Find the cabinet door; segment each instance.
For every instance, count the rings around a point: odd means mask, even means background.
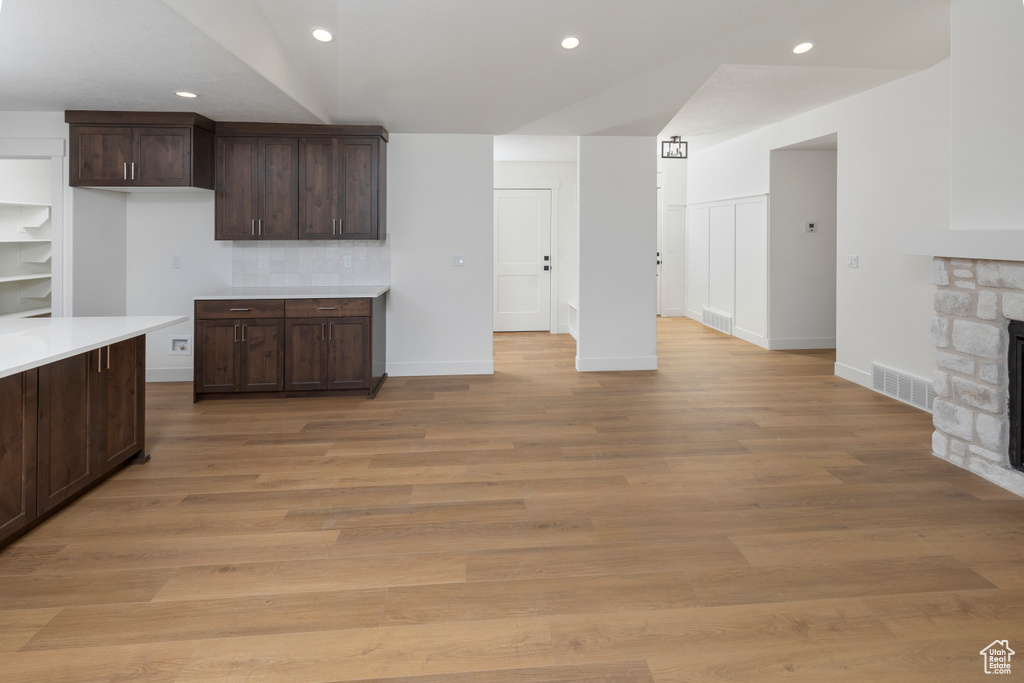
[[[131,184],[129,173],[129,165],[132,159],[132,129],[128,127],[96,126],[71,126],[70,178],[69,185],[74,186],[86,185],[107,186],[126,186]]]
[[[297,239],[299,219],[298,200],[298,138],[258,138],[258,191],[257,234],[260,239]]]
[[[370,336],[369,318],[360,317],[332,318],[328,325],[328,389],[341,389],[368,388],[370,377]]]
[[[45,365],[39,368],[39,388],[37,484],[37,513],[46,512],[89,485],[96,477],[95,465],[90,457],[89,408],[90,374],[98,371],[101,351],[97,350]]]
[[[18,532],[36,518],[36,460],[37,370],[32,370],[0,379],[0,543]]]
[[[241,385],[240,378],[240,357],[239,344],[241,322],[235,319],[223,319],[219,320],[200,320],[196,322],[196,350],[194,379],[197,393],[227,393],[239,391]]]
[[[258,140],[252,137],[219,137],[216,142],[215,225],[215,238],[221,240],[244,240],[257,239],[256,231],[258,182]]]
[[[343,172],[343,178],[340,201],[342,221],[340,233],[344,237],[352,239],[376,239],[378,235],[377,195],[378,189],[378,158],[377,149],[379,141],[375,139],[351,139],[341,138],[340,153]]]
[[[98,475],[103,475],[144,448],[145,337],[139,337],[103,347],[98,372],[90,376],[95,387],[90,397],[90,424],[92,456]]]
[[[279,391],[284,389],[284,355],[283,351],[284,333],[284,321],[280,319],[251,319],[241,321],[240,353],[241,375],[240,391],[246,392],[261,391]]]
[[[285,321],[286,331],[285,347],[286,351],[285,370],[285,388],[289,391],[321,390],[326,388],[326,343],[328,319],[291,319]]]
[[[144,186],[189,186],[191,182],[191,130],[188,126],[163,128],[133,128],[133,152],[134,168],[130,176],[133,185]]]
[[[337,138],[302,138],[299,142],[299,202],[299,239],[334,239],[338,232],[338,189],[340,173]]]

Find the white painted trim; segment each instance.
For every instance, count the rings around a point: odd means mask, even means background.
[[[769,338],[767,348],[771,350],[791,350],[814,349],[834,349],[836,346],[836,338]]]
[[[871,374],[843,364],[836,361],[834,368],[835,375],[842,378],[872,390],[872,378]]]
[[[451,375],[494,375],[494,362],[490,361],[457,361],[416,363],[418,362],[387,363],[387,372],[389,376],[396,377],[436,376]]]
[[[658,370],[657,356],[607,358],[589,358],[585,359],[576,355],[576,371],[581,372],[637,371]]]
[[[146,382],[164,383],[165,382],[192,382],[194,377],[193,368],[146,368]]]
[[[734,324],[732,336],[766,349],[769,348],[767,339],[763,336],[738,327],[737,328]]]

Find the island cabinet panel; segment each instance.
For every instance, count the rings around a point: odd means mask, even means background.
[[[385,379],[384,295],[374,298],[322,298],[275,300],[204,300],[196,302],[196,356],[194,380],[194,399],[232,394],[240,396],[250,394],[307,395],[311,392],[368,393],[372,398]],[[283,318],[266,318],[276,314]],[[221,316],[248,316],[231,318]]]
[[[144,443],[145,418],[144,409],[145,374],[145,337],[138,337],[103,347],[100,351],[102,357],[99,371],[89,377],[94,386],[90,404],[91,409],[90,422],[92,429],[90,444],[98,475],[106,474],[129,458],[142,450]]]
[[[214,149],[214,122],[197,115],[188,113],[68,111],[64,115],[70,131],[70,185],[102,187],[194,187],[213,190]]]
[[[90,376],[94,371],[98,374],[102,362],[100,349],[48,364],[39,369],[39,419],[38,438],[37,503],[39,512],[49,511],[84,489],[97,478],[96,465],[90,455],[90,387],[95,391],[95,382],[90,382]]]
[[[0,379],[0,545],[21,531],[36,519],[36,477],[37,385],[37,370],[33,369]]]

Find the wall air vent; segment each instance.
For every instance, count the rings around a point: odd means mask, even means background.
[[[713,309],[702,307],[702,323],[728,335],[732,335],[733,323],[732,316]]]
[[[872,389],[876,391],[930,413],[933,412],[933,405],[936,395],[930,382],[887,367],[872,363]]]

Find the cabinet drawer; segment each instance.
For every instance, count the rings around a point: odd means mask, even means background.
[[[369,316],[371,312],[371,300],[366,298],[358,299],[294,299],[285,301],[285,312],[287,318]]]
[[[279,318],[284,316],[284,302],[280,300],[201,300],[196,302],[196,319],[264,318]]]

